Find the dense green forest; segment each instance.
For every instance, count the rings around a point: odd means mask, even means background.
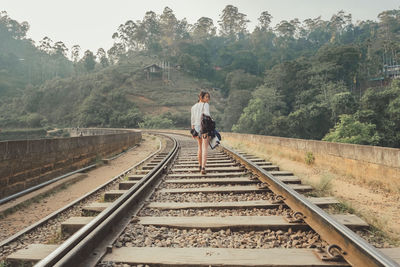
[[[179,20],[167,6],[161,15],[149,10],[141,20],[129,20],[119,26],[112,35],[115,44],[108,50],[100,48],[95,52],[87,50],[82,55],[78,44],[68,50],[61,41],[54,43],[47,36],[37,45],[25,37],[30,25],[26,22],[18,23],[2,11],[0,21],[0,127],[56,127],[71,126],[136,127],[189,127],[189,107],[195,100],[193,96],[201,88],[212,91],[213,114],[220,130],[350,143],[400,147],[400,84],[396,67],[400,62],[400,9],[390,10],[377,14],[377,21],[352,21],[352,15],[340,10],[328,20],[318,18],[284,20],[275,25],[271,25],[272,15],[267,11],[261,11],[257,26],[250,33],[246,14],[240,13],[237,7],[229,5],[223,9],[217,22],[203,16],[192,25],[184,19]],[[168,78],[163,74],[150,80],[143,72],[144,66],[168,61]]]

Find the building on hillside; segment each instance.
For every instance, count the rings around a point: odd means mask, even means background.
[[[159,66],[157,64],[154,64],[147,66],[143,68],[145,75],[146,73],[146,78],[147,80],[151,80],[153,78],[161,78],[162,76],[163,69]]]
[[[399,79],[400,77],[400,65],[384,65],[383,71],[385,76],[389,78],[395,79]]]

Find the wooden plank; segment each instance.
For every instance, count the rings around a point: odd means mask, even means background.
[[[120,248],[113,248],[112,253],[106,255],[103,260],[106,262],[117,262],[129,264],[142,264],[162,266],[259,266],[270,267],[295,266],[299,267],[312,266],[349,266],[349,264],[326,261],[321,261],[316,255],[313,249],[287,249],[283,248],[263,249],[243,249],[221,248],[181,248],[147,247],[124,247]]]
[[[299,184],[301,183],[301,179],[299,177],[295,176],[277,176],[276,178],[285,183],[292,184]]]
[[[248,159],[251,161],[255,163],[257,163],[257,162],[261,163],[265,162],[265,160],[260,158],[255,158],[251,159]]]
[[[249,174],[245,172],[238,172],[224,173],[220,172],[222,173],[209,173],[205,174],[197,173],[176,173],[168,174],[168,178],[191,178],[191,177],[195,178],[208,177],[208,178],[215,177],[239,177],[244,176]]]
[[[228,209],[251,208],[276,208],[282,205],[286,207],[286,205],[282,204],[273,204],[272,202],[263,200],[259,200],[255,201],[246,201],[224,202],[169,202],[151,202],[145,207],[150,208],[165,210],[193,209]],[[307,199],[318,206],[325,206],[339,203],[336,199],[329,197],[322,198],[309,198]]]
[[[380,249],[382,253],[383,253],[394,260],[396,262],[400,265],[400,248],[398,247],[396,248],[390,248]]]
[[[134,175],[130,175],[129,174],[128,179],[132,181],[136,181],[141,179],[145,176],[142,174],[132,174]]]
[[[215,178],[207,178],[211,176],[207,175],[207,177],[198,179],[198,177],[190,177],[186,179],[185,178],[177,179],[166,179],[165,181],[168,183],[181,183],[183,184],[188,183],[186,184],[195,183],[240,183],[243,181],[244,184],[247,181],[249,183],[260,183],[261,181],[257,179],[253,180],[248,179],[251,176],[244,175],[246,176],[234,177],[236,176],[231,177]],[[275,177],[285,183],[294,183],[299,184],[301,183],[301,179],[296,176],[277,176],[279,177]]]
[[[279,166],[273,165],[264,165],[262,166],[258,166],[260,167],[264,169],[264,170],[271,171],[279,171]]]
[[[94,202],[87,205],[82,208],[82,213],[99,212],[100,212],[104,210],[107,208],[112,205],[112,203],[106,202]]]
[[[139,181],[121,181],[118,186],[119,186],[119,190],[128,190],[138,182]]]
[[[145,165],[147,166],[143,166],[142,169],[145,170],[151,170],[156,166],[158,165],[152,165],[154,166],[150,165]]]
[[[128,191],[129,190],[110,190],[106,192],[105,192],[104,196],[104,200],[107,201],[114,201],[114,200],[122,195]]]
[[[26,248],[18,250],[7,257],[7,263],[9,264],[3,266],[33,266],[33,265],[41,260],[46,257],[56,249],[60,246],[59,245],[37,244],[31,244],[26,247]]]
[[[232,162],[232,159],[225,159],[223,160],[207,160],[207,164],[212,163],[225,163]],[[198,160],[197,159],[195,160],[181,161],[179,160],[175,163],[177,164],[198,164]]]
[[[65,221],[61,223],[61,232],[63,235],[68,234],[72,234],[79,230],[81,228],[95,218],[96,217],[70,217]]]
[[[142,174],[143,176],[148,173],[149,173],[149,170],[135,170],[135,173],[138,174]]]
[[[191,188],[166,189],[162,189],[157,192],[161,193],[234,193],[257,192],[270,192],[269,188],[264,189],[260,189],[256,186],[254,185],[251,185],[247,186],[227,186],[213,187]],[[312,190],[312,187],[307,185],[290,184],[287,186],[289,186],[293,189],[299,192],[307,192]]]
[[[150,225],[168,227],[184,228],[209,229],[219,230],[227,228],[234,229],[278,229],[309,229],[308,225],[304,223],[289,223],[284,216],[227,216],[223,217],[211,216],[195,216],[185,217],[164,216],[160,217],[139,217],[139,224],[146,225]],[[367,223],[355,215],[330,215],[343,225],[352,228],[357,228],[368,227]]]
[[[223,167],[239,165],[235,162],[228,162],[226,163],[207,163],[207,167]],[[174,167],[183,168],[195,168],[199,166],[198,162],[194,162],[196,163],[184,164],[175,164]]]
[[[241,167],[210,167],[206,166],[206,171],[209,172],[218,172],[216,171],[223,172],[235,172],[242,171],[245,169]],[[173,168],[172,171],[176,173],[179,172],[197,172],[199,171],[198,167],[196,168]]]
[[[286,171],[269,171],[269,173],[275,176],[292,176],[293,174],[292,172]]]
[[[195,157],[197,156],[197,152],[193,153],[180,153],[179,157]],[[211,152],[211,154],[209,150],[208,155],[211,156],[226,156],[226,154],[222,152]]]
[[[211,178],[195,179],[191,178],[193,179],[169,179],[165,180],[165,183],[189,184],[199,184],[203,183],[222,184],[232,184],[230,183],[239,184],[243,184],[260,183],[260,181],[258,180],[251,180],[248,178]]]
[[[213,161],[228,160],[232,160],[228,157],[226,156],[223,156],[219,157],[207,157],[207,161]],[[196,161],[197,159],[197,157],[188,157],[184,158],[178,158],[179,163],[180,162],[191,161]]]
[[[268,166],[273,165],[272,162],[268,162],[264,161],[264,162],[255,163],[260,167],[264,167]]]

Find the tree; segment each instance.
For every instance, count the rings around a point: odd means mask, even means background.
[[[254,75],[247,73],[243,70],[239,69],[231,72],[226,75],[226,79],[225,83],[228,87],[230,92],[231,91],[240,90],[245,90],[252,91],[257,88],[256,87],[262,83],[262,80],[258,77]]]
[[[218,22],[220,26],[220,34],[229,38],[232,40],[236,40],[244,36],[247,32],[247,23],[251,21],[246,19],[247,15],[238,12],[238,8],[231,5],[227,5],[223,10],[220,16],[220,20]]]
[[[99,61],[103,68],[108,66],[109,64],[109,62],[107,58],[105,50],[102,48],[100,48],[97,50],[96,57]]]
[[[40,44],[39,49],[44,52],[50,55],[52,53],[53,49],[53,42],[50,38],[46,36],[39,42]]]
[[[67,55],[68,49],[65,44],[61,41],[59,41],[55,43],[53,47],[53,51],[52,53],[58,57],[60,57],[65,58]]]
[[[137,48],[136,35],[137,29],[138,27],[136,23],[131,20],[128,20],[125,24],[121,24],[118,28],[117,32],[113,34],[113,39],[119,39],[119,43],[123,44],[123,46],[129,50],[134,50]]]
[[[165,7],[162,14],[160,16],[160,28],[162,36],[162,41],[167,45],[171,46],[175,40],[176,38],[176,30],[178,23],[178,21],[171,8],[167,7]]]
[[[295,25],[285,20],[282,21],[276,25],[275,29],[278,33],[281,36],[287,38],[293,38],[296,31],[296,29]]]
[[[93,53],[89,50],[86,50],[82,59],[81,60],[87,72],[90,72],[94,70],[96,62],[95,59],[96,58]]]
[[[248,106],[244,110],[237,123],[231,129],[236,132],[249,133],[269,135],[272,134],[272,127],[274,118],[278,117],[285,113],[286,106],[281,96],[278,91],[265,85],[262,85],[253,93],[252,98],[249,102]]]
[[[258,26],[261,31],[266,31],[270,30],[270,25],[273,17],[272,16],[268,11],[263,11],[258,19],[259,20],[259,24]]]
[[[290,131],[291,137],[306,139],[320,140],[329,130],[332,126],[331,117],[331,112],[327,105],[318,103],[311,103],[308,105],[300,108],[294,111],[288,115],[289,127],[286,131]]]
[[[81,49],[79,45],[74,45],[73,47],[72,45],[71,52],[71,58],[75,63],[78,62],[80,54]]]
[[[201,42],[215,36],[216,34],[216,28],[213,23],[213,20],[207,17],[201,17],[201,18],[197,20],[197,21],[192,28],[192,33],[193,37],[197,42]]]
[[[136,39],[146,48],[150,51],[157,52],[160,50],[160,44],[161,34],[160,23],[158,18],[156,14],[152,11],[147,11],[137,31]]]
[[[334,121],[336,122],[336,120],[340,115],[345,114],[351,115],[351,114],[355,113],[358,107],[354,97],[353,96],[350,92],[342,92],[344,93],[339,93],[334,95],[331,101],[331,104]]]
[[[242,113],[244,108],[247,106],[251,96],[247,90],[235,90],[230,93],[228,98],[226,107],[224,111],[222,122],[222,126],[224,130],[229,131],[231,131],[234,124],[237,123]]]
[[[335,126],[334,130],[328,133],[322,140],[331,142],[350,143],[354,144],[373,145],[378,145],[380,138],[376,130],[376,125],[368,123],[363,123],[359,121],[353,115],[342,114],[344,115],[340,115],[340,122]]]

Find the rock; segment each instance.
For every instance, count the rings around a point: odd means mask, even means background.
[[[146,237],[144,244],[147,246],[151,246],[152,244],[152,242],[150,238],[148,237]]]

